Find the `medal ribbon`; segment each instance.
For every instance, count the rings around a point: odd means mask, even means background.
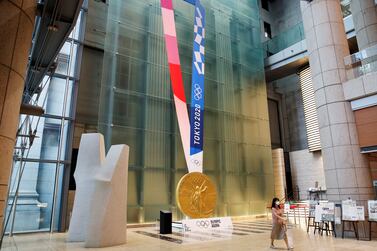
[[[171,82],[174,96],[174,100],[179,128],[187,166],[189,172],[202,172],[203,167],[203,124],[204,102],[204,40],[205,10],[198,0],[185,0],[188,2],[195,5],[194,29],[193,58],[192,66],[193,68],[192,76],[191,105],[190,109],[191,125],[189,120],[185,95],[177,42],[174,14],[172,0],[161,0],[161,5],[163,25],[164,35],[170,73]]]

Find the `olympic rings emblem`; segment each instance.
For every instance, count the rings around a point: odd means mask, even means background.
[[[208,228],[210,224],[211,223],[207,220],[199,220],[201,221],[197,221],[196,224],[198,227]]]
[[[194,96],[195,100],[200,100],[202,97],[202,92],[203,92],[201,88],[198,84],[195,84],[194,87]]]
[[[200,161],[196,159],[191,162],[197,166],[201,165],[200,164]]]

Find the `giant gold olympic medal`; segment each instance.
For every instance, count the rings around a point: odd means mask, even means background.
[[[185,175],[181,178],[178,184],[176,191],[176,197],[177,203],[181,211],[186,215],[192,218],[204,218],[212,216],[214,212],[216,205],[216,198],[217,196],[215,184],[211,181],[209,177],[199,172],[193,172]]]

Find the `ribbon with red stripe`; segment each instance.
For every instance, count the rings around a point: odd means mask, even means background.
[[[189,172],[202,172],[202,132],[203,128],[201,123],[201,133],[200,146],[191,145],[191,155],[190,157],[190,128],[191,128],[188,114],[185,94],[178,49],[178,44],[177,40],[173,7],[172,0],[161,0],[161,7],[165,42],[170,73],[171,82],[174,96],[174,100],[178,122],[183,148],[188,169]],[[193,59],[193,67],[198,66],[198,62],[203,69],[203,74],[202,81],[204,82],[204,45],[203,47],[203,61],[197,59],[199,58],[197,57]],[[199,3],[199,6],[204,13],[204,8],[201,6],[199,1],[189,0],[184,0],[196,6],[195,17],[196,19],[201,12],[197,12]],[[195,34],[197,34],[198,26],[198,22],[195,18]],[[204,103],[204,99],[199,102],[202,104],[201,111],[203,111]],[[201,32],[201,26],[200,29],[200,35],[204,36],[204,32]],[[194,40],[194,58],[195,56],[195,42]],[[193,73],[196,79],[197,71]],[[198,48],[201,48],[199,42]],[[203,83],[201,85],[202,88]]]

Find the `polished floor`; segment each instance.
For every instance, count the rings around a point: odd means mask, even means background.
[[[155,227],[133,228],[128,230],[128,241],[126,245],[116,247],[100,249],[105,251],[116,250],[135,250],[140,251],[149,250],[154,251],[161,250],[180,250],[184,251],[201,250],[263,250],[274,250],[269,248],[269,237],[271,225],[269,221],[241,221],[234,223],[234,230],[225,230],[209,233],[204,233],[198,232],[185,234],[177,229],[170,235],[160,235]],[[356,250],[377,251],[377,241],[358,241],[352,238],[346,239],[336,238],[329,236],[322,236],[307,233],[302,227],[292,225],[288,230],[289,238],[294,246],[294,250],[305,251],[347,251]],[[36,251],[85,250],[99,250],[97,249],[88,249],[84,248],[82,243],[66,243],[66,234],[52,234],[40,233],[38,234],[31,234],[17,235],[13,237],[5,237],[2,250],[7,251],[15,250]],[[284,250],[285,248],[283,241],[276,241],[276,250]]]

